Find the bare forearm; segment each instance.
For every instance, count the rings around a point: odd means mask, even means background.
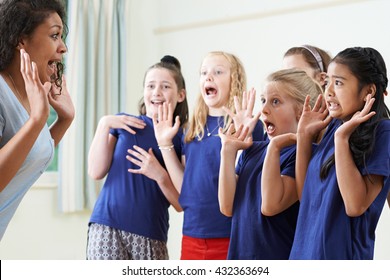
[[[311,138],[308,137],[304,135],[298,133],[297,136],[297,146],[296,159],[295,178],[298,198],[301,199],[304,183],[306,176],[309,163],[311,158],[312,152],[312,143]]]
[[[58,145],[63,137],[70,126],[73,120],[74,119],[57,119],[52,125],[50,128],[50,132],[53,139],[54,139],[55,145],[56,146]]]
[[[284,176],[281,174],[280,151],[284,146],[279,146],[274,142],[275,138],[269,144],[263,167],[261,189],[262,187],[262,202],[261,211],[263,215],[272,216],[280,213],[288,208],[298,200],[296,188],[295,178],[288,176]]]
[[[218,197],[220,208],[221,213],[228,217],[232,216],[233,212],[233,205],[236,188],[236,184],[237,180],[235,170],[235,162],[237,151],[226,151],[223,146],[221,150],[221,155],[219,176]]]
[[[175,209],[177,211],[181,213],[182,209],[178,201],[179,197],[179,193],[175,187],[174,186],[167,172],[165,170],[162,177],[157,182],[161,190],[166,198]]]
[[[109,127],[102,122],[99,122],[95,135],[91,144],[88,156],[88,172],[89,176],[96,180],[102,179],[107,173],[111,164],[113,154],[113,150],[115,146],[116,141],[115,137],[109,135]]]
[[[165,165],[175,189],[180,193],[181,191],[184,173],[184,167],[183,165],[177,156],[174,149],[172,148],[171,150],[167,149],[161,149],[161,151]]]
[[[284,194],[284,190],[283,183],[280,172],[280,151],[270,145],[268,146],[267,153],[265,159],[263,168],[261,181],[262,195],[262,203],[261,210],[264,215],[271,215],[280,208],[280,204],[283,198]]]
[[[368,188],[364,179],[354,162],[352,154],[349,147],[349,143],[347,138],[343,139],[335,137],[335,163],[337,180],[339,187],[345,206],[347,213],[350,213],[353,217],[355,214],[353,213],[360,213],[364,212],[366,208],[365,203],[367,196],[368,192]]]

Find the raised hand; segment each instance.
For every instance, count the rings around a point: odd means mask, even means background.
[[[375,98],[370,94],[368,94],[366,98],[365,104],[362,110],[357,112],[353,115],[351,119],[345,122],[337,129],[335,133],[335,137],[342,137],[349,138],[353,132],[360,124],[365,122],[377,113],[374,111],[370,111],[375,101]]]
[[[178,211],[183,211],[178,201],[179,193],[175,188],[167,172],[161,165],[155,156],[151,148],[147,151],[138,146],[134,145],[132,149],[128,149],[129,155],[125,156],[129,161],[140,167],[139,169],[128,169],[128,172],[137,174],[141,174],[151,179],[156,181],[160,189],[164,195],[174,208]]]
[[[253,143],[252,137],[248,136],[249,128],[247,127],[243,127],[242,125],[234,132],[233,133],[234,129],[233,124],[231,124],[228,129],[224,134],[221,127],[219,130],[219,136],[220,136],[223,148],[236,151],[249,148]]]
[[[172,140],[179,130],[180,124],[179,116],[176,116],[174,124],[173,123],[173,108],[172,104],[168,104],[164,103],[158,107],[158,114],[153,115],[153,122],[155,135],[157,142],[159,146],[167,146],[172,145]]]
[[[75,109],[72,101],[68,91],[66,80],[64,74],[62,77],[62,91],[53,81],[51,84],[51,89],[49,94],[48,95],[50,104],[56,112],[58,116],[59,119],[68,120],[73,120],[75,115]]]
[[[50,109],[48,95],[51,85],[49,82],[42,84],[39,77],[38,70],[36,63],[30,61],[30,57],[24,49],[20,49],[20,55],[21,61],[20,70],[25,83],[25,87],[30,106],[30,118],[36,119],[42,123],[46,122],[49,115]]]
[[[249,92],[244,91],[243,94],[242,102],[240,105],[236,96],[234,97],[235,113],[226,107],[223,107],[224,110],[233,120],[236,131],[241,125],[244,127],[248,127],[248,135],[251,135],[260,117],[261,113],[260,111],[255,115],[253,115],[253,110],[255,103],[256,92],[253,87]]]
[[[108,116],[103,116],[100,121],[103,126],[106,127],[113,129],[123,129],[127,131],[132,134],[136,134],[136,132],[131,128],[133,127],[134,128],[143,129],[146,125],[142,120],[132,116],[124,115],[106,115]]]
[[[306,96],[302,114],[299,121],[297,131],[298,134],[303,134],[307,135],[313,139],[313,142],[320,132],[327,127],[331,120],[325,101],[322,95],[319,95],[312,110],[309,104],[310,100],[310,96]]]
[[[297,143],[297,138],[295,133],[287,133],[279,135],[272,137],[272,138],[270,141],[269,147],[272,147],[280,151],[284,148],[295,144]]]
[[[128,154],[125,158],[134,164],[140,167],[139,169],[128,169],[128,172],[132,173],[145,175],[149,178],[158,182],[161,180],[166,173],[165,169],[161,165],[158,161],[153,152],[151,148],[147,151],[138,146],[134,145],[132,149],[128,149],[129,156]]]

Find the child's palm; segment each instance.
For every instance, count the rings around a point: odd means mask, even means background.
[[[158,145],[171,145],[174,137],[178,132],[180,125],[180,121],[178,115],[175,119],[175,122],[172,126],[173,120],[173,110],[170,104],[168,106],[165,102],[163,105],[158,108],[158,114],[153,115],[153,122],[155,135]]]
[[[312,136],[310,137],[315,137],[322,130],[328,125],[331,119],[328,113],[325,102],[320,94],[314,106],[312,110],[309,105],[310,97],[308,96],[306,97],[302,114],[299,120],[298,124],[297,133],[302,133]]]

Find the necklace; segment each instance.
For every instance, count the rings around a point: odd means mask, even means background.
[[[7,71],[8,76],[11,81],[14,88],[15,88],[16,92],[17,93],[20,100],[22,101],[22,99],[21,95],[18,90],[14,81],[10,73],[8,72]]]
[[[24,104],[24,100],[21,95],[17,88],[13,78],[9,72],[7,70],[7,74],[12,83],[13,86],[18,96],[18,98],[20,101],[22,105],[26,110],[26,111],[30,111],[27,108],[29,107]]]
[[[218,118],[218,123],[216,127],[210,132],[206,121],[206,126],[205,124],[207,132],[207,136],[210,137],[215,130],[219,128],[220,128],[220,118]],[[212,136],[217,136],[218,134],[214,135]]]

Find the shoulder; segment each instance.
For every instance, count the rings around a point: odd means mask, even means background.
[[[147,117],[143,115],[139,115],[139,116],[134,115],[124,112],[119,112],[114,115],[119,116],[125,115],[123,116],[128,116],[140,119],[148,118]]]
[[[6,108],[16,107],[13,101],[12,92],[7,87],[4,80],[0,74],[0,110],[1,112],[5,112]]]
[[[382,131],[389,131],[390,129],[390,119],[383,119],[385,120],[381,120],[378,125],[377,130]]]
[[[6,89],[5,82],[1,75],[0,76],[0,99],[2,102],[2,103],[6,100],[7,94],[8,94]]]
[[[254,155],[254,154],[258,154],[263,152],[266,151],[267,147],[269,143],[269,141],[268,139],[264,141],[253,141],[253,144],[247,149],[243,151],[243,157],[247,157],[248,156],[250,157]]]
[[[382,143],[383,144],[390,145],[390,120],[388,119],[384,120],[382,120],[379,122],[375,132],[376,142]]]
[[[261,141],[266,140],[268,139],[267,135],[264,131],[264,129],[262,121],[258,120],[260,121],[257,122],[252,134],[252,137],[254,141]]]
[[[284,148],[281,150],[281,154],[294,154],[296,151],[296,144],[295,144],[288,146]]]

